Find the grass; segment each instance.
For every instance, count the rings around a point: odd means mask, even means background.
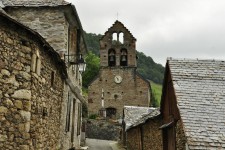
[[[150,81],[151,85],[152,93],[156,100],[155,104],[158,108],[159,107],[161,99],[162,91],[162,85],[160,84],[155,83],[152,81]]]

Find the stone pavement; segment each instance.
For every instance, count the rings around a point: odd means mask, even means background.
[[[109,144],[113,150],[125,150],[125,148],[124,148],[120,145],[119,144],[119,143],[115,141],[116,142],[112,142]]]
[[[119,144],[117,141],[115,141],[101,140],[95,139],[86,139],[86,145],[88,146],[82,147],[81,146],[80,150],[126,150],[120,145]]]

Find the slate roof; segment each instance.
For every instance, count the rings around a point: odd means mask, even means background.
[[[213,60],[187,59],[177,59],[169,58],[167,61],[170,69],[178,107],[180,112],[181,117],[184,127],[185,134],[187,138],[187,142],[189,146],[189,149],[205,149],[209,150],[218,149],[225,149],[225,61]]]
[[[53,6],[51,7],[55,6],[64,5],[71,4],[63,0],[1,0],[4,6],[27,6],[31,7],[31,6],[35,7],[42,6]]]
[[[126,131],[143,123],[148,119],[156,116],[160,114],[159,109],[158,109],[151,107],[146,107],[130,106],[124,106],[124,121],[126,125],[125,129]]]

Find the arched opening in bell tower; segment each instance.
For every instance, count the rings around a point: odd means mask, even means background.
[[[115,54],[116,54],[114,49],[109,49],[108,54],[108,65],[111,66],[115,66],[116,64],[116,58]]]
[[[120,66],[127,66],[128,65],[127,54],[127,49],[121,49],[120,62]]]
[[[121,32],[119,34],[119,42],[120,44],[124,44],[124,34],[125,33]]]

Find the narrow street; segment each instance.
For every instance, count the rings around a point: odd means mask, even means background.
[[[88,150],[113,150],[111,146],[109,146],[113,143],[115,143],[115,141],[102,140],[94,139],[88,139],[87,137],[86,141],[86,145],[89,147]]]

